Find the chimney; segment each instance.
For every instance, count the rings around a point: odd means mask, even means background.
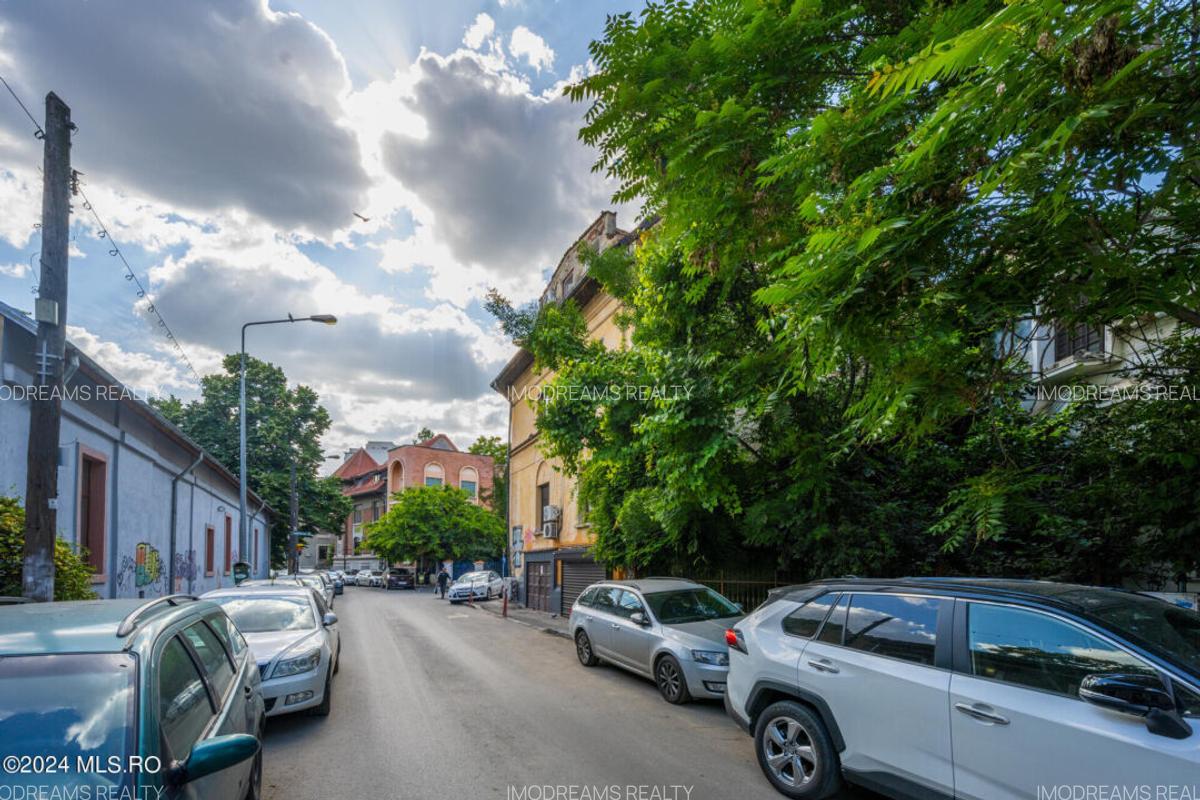
[[[617,228],[616,221],[616,213],[611,211],[606,211],[602,214],[604,221],[604,235],[607,239],[613,237],[616,233]]]

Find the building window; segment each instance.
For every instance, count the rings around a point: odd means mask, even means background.
[[[356,524],[361,524],[363,520],[363,514],[361,508],[355,508],[353,514],[353,522]]]
[[[543,530],[546,521],[544,517],[546,507],[550,505],[550,486],[548,482],[539,485],[537,488],[537,513],[538,527],[539,531]]]
[[[1073,326],[1054,325],[1054,357],[1057,362],[1083,352],[1103,354],[1105,349],[1104,332],[1102,328],[1082,324]]]
[[[106,496],[106,464],[104,460],[83,454],[81,461],[79,508],[79,544],[86,552],[87,562],[95,574],[103,574],[105,570],[105,518]]]
[[[426,486],[441,486],[444,482],[444,472],[440,464],[435,463],[431,463],[426,465],[424,472],[424,481]]]
[[[214,556],[215,546],[215,529],[211,526],[206,526],[205,533],[205,576],[211,576],[215,574],[215,560]]]
[[[228,575],[231,573],[232,557],[232,518],[228,515],[225,516],[224,537],[224,574]]]
[[[478,475],[476,470],[472,467],[464,467],[460,472],[459,487],[464,490],[474,499],[478,497]]]

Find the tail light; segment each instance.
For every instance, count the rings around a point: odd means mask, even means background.
[[[733,627],[725,630],[725,641],[729,648],[737,650],[744,653],[748,653],[742,632]]]

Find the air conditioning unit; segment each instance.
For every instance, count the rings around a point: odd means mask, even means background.
[[[549,539],[558,539],[558,522],[544,522],[541,531],[543,537]]]
[[[543,513],[542,517],[544,521],[556,521],[560,519],[561,515],[561,508],[554,505],[548,505],[543,507]]]

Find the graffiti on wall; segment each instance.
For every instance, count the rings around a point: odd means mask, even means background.
[[[133,556],[126,555],[122,557],[116,577],[116,584],[119,589],[126,589],[131,583],[133,588],[140,589],[150,586],[157,588],[162,578],[161,559],[158,549],[147,543],[141,542],[136,545]]]
[[[174,561],[174,572],[177,580],[193,581],[198,575],[195,549],[181,553],[176,553]]]

